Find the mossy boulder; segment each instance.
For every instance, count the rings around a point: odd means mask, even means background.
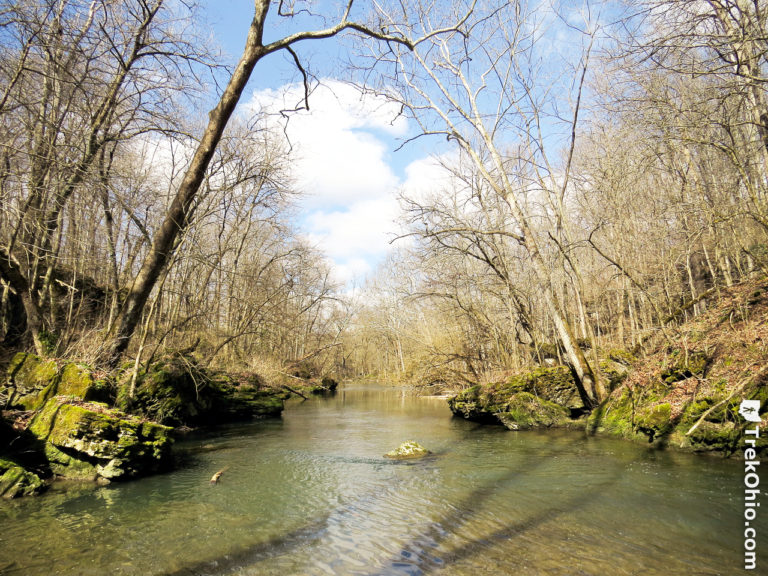
[[[515,397],[522,392],[542,401],[541,405],[544,409],[550,403],[564,408],[566,413],[577,412],[584,408],[570,368],[564,366],[540,367],[525,373],[515,375],[500,383],[472,386],[449,400],[449,406],[455,414],[470,420],[487,423],[499,421],[498,414],[510,412],[510,404],[528,406],[528,402],[524,401],[528,396]],[[542,416],[546,421],[549,416]]]
[[[44,404],[46,400],[56,394],[56,387],[59,377],[59,368],[55,360],[45,360],[33,354],[25,353],[18,353],[12,359],[8,367],[7,373],[8,377],[6,391],[8,407],[26,410],[35,410]]]
[[[109,381],[104,378],[96,378],[93,371],[86,365],[75,363],[68,363],[62,367],[56,390],[56,395],[69,396],[78,398],[86,401],[109,402],[113,400],[112,387]]]
[[[528,372],[510,379],[509,386],[535,395],[545,400],[569,409],[582,409],[584,406],[571,370],[568,366],[555,366],[553,367],[540,367]]]
[[[492,391],[479,385],[476,385],[465,390],[455,396],[448,399],[448,403],[451,410],[455,415],[460,416],[466,419],[483,423],[499,423],[496,414],[502,410],[501,405],[496,404],[494,401],[496,399]]]
[[[591,433],[603,432],[628,438],[634,434],[634,399],[631,390],[624,388],[615,392],[610,396],[596,409],[590,414],[587,420],[587,430]]]
[[[415,441],[408,441],[403,443],[396,449],[385,454],[384,456],[388,458],[400,460],[421,458],[430,454],[431,452]]]
[[[57,475],[70,478],[87,479],[105,478],[110,480],[141,476],[168,468],[170,463],[172,441],[170,428],[130,416],[101,404],[80,402],[75,404],[68,397],[58,396],[49,400],[30,422],[28,431],[46,443],[45,450],[52,471]]]
[[[9,499],[21,496],[35,495],[41,492],[46,486],[42,479],[34,473],[25,469],[14,462],[0,458],[0,497]]]
[[[284,407],[284,395],[280,392],[262,385],[258,377],[253,375],[236,379],[229,375],[209,370],[199,366],[192,359],[176,355],[164,358],[154,364],[137,378],[138,384],[134,398],[121,397],[119,403],[124,408],[166,425],[175,426],[194,426],[211,425],[252,418],[279,416]],[[122,390],[127,390],[127,382],[123,382]]]
[[[110,387],[106,380],[94,378],[92,370],[83,364],[68,363],[61,366],[54,360],[41,358],[31,353],[19,353],[14,356],[9,365],[6,391],[8,407],[25,410],[38,410],[51,398],[57,395],[71,396],[86,401],[109,401]]]
[[[723,422],[717,423],[704,420],[698,425],[694,431],[684,437],[689,447],[696,451],[714,451],[729,455],[737,451],[746,437],[741,427],[732,422]],[[762,445],[755,446],[758,450],[765,447]]]
[[[563,427],[571,423],[569,410],[565,407],[536,396],[528,392],[519,392],[510,397],[505,411],[496,415],[502,424],[510,430],[524,430],[536,428]]]
[[[648,436],[649,442],[653,442],[656,437],[662,436],[670,432],[673,425],[671,422],[671,405],[668,403],[662,403],[644,407],[636,413],[635,420],[635,426],[636,430]]]
[[[609,390],[614,390],[625,380],[629,373],[629,368],[627,364],[609,358],[599,362],[599,366],[600,374],[606,384]]]
[[[671,357],[666,366],[662,370],[660,374],[661,379],[667,384],[673,384],[691,377],[704,375],[707,368],[711,362],[711,358],[705,353],[701,351],[689,351],[673,350]]]
[[[275,390],[248,383],[239,383],[229,382],[220,388],[222,396],[219,402],[219,414],[223,414],[223,418],[243,419],[269,417],[278,417],[283,412],[285,395]]]

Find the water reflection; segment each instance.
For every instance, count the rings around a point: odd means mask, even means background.
[[[571,432],[513,433],[452,418],[443,400],[412,398],[394,390],[345,388],[335,396],[292,405],[282,419],[223,429],[215,436],[191,438],[180,447],[188,453],[187,468],[134,483],[98,488],[81,486],[71,491],[58,490],[41,498],[17,501],[0,506],[0,574],[284,575],[289,574],[533,574],[731,574],[741,566],[741,468],[738,463],[669,452],[651,452],[645,447]],[[428,446],[436,455],[420,461],[394,462],[381,456],[409,438]],[[211,474],[228,465],[218,485],[209,485]],[[759,533],[768,533],[768,522],[760,520]]]

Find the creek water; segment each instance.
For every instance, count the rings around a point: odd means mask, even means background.
[[[0,574],[5,575],[388,575],[710,575],[744,572],[744,463],[668,451],[652,451],[642,445],[566,431],[510,432],[500,427],[482,426],[452,417],[445,400],[413,397],[398,390],[375,387],[346,387],[334,396],[289,404],[281,419],[223,428],[214,435],[193,437],[177,444],[186,464],[172,473],[105,487],[60,484],[43,496],[0,503]],[[413,438],[435,452],[426,459],[398,462],[382,458],[384,453]],[[768,565],[768,508],[752,523],[758,534],[758,573],[766,574],[759,557]],[[217,485],[209,484],[212,474],[228,466]]]

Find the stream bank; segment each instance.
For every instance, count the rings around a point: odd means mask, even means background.
[[[632,352],[620,350],[599,351],[601,376],[610,392],[600,405],[588,414],[581,402],[571,369],[567,366],[543,366],[496,381],[479,384],[462,391],[448,401],[454,415],[478,422],[501,424],[512,430],[539,428],[584,428],[590,434],[605,434],[650,444],[658,448],[672,447],[695,452],[707,452],[730,456],[741,452],[747,428],[754,428],[756,423],[747,421],[739,412],[742,400],[758,401],[762,427],[768,412],[768,280],[764,278],[744,283],[721,294],[716,305],[689,321],[674,328],[668,328]],[[757,437],[755,448],[758,455],[768,454],[768,437]]]
[[[43,358],[29,353],[17,353],[9,363],[5,385],[0,388],[0,405],[4,406],[0,425],[0,496],[7,498],[40,493],[55,479],[83,480],[103,483],[134,478],[169,470],[174,467],[173,442],[178,435],[189,429],[265,417],[280,417],[288,393],[268,386],[256,373],[230,374],[201,367],[190,357],[172,353],[155,362],[133,379],[127,367],[109,375],[83,364]]]

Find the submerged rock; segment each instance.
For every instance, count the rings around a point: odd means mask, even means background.
[[[67,478],[95,480],[101,478],[112,480],[146,475],[169,467],[172,441],[171,428],[137,418],[109,408],[104,404],[76,402],[66,397],[58,396],[49,400],[30,422],[28,431],[41,440],[45,441],[45,452],[53,474]]]
[[[387,453],[384,456],[388,458],[397,459],[409,459],[420,458],[429,455],[431,452],[415,441],[408,441],[401,444],[397,449]]]

